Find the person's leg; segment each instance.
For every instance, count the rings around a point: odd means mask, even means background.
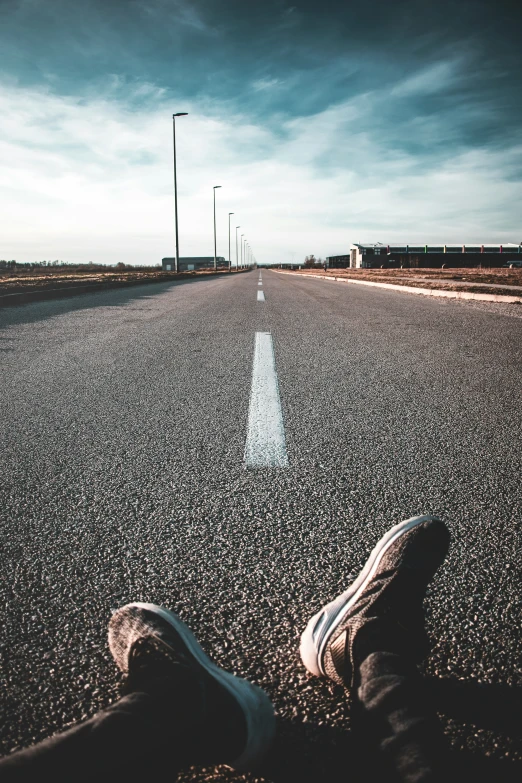
[[[398,780],[413,783],[437,780],[445,767],[446,749],[441,727],[433,709],[423,680],[418,671],[416,665],[402,655],[383,652],[374,652],[367,657],[360,666],[360,683],[357,693],[360,728],[366,746],[377,745],[380,751],[379,766],[387,770],[392,770]]]
[[[191,721],[185,713],[186,723],[175,725],[175,721],[161,709],[162,703],[146,693],[133,693],[123,698],[93,717],[33,746],[0,759],[0,781],[38,781],[45,779],[59,782],[72,781],[114,780],[120,770],[145,765],[149,757],[153,758],[161,751],[161,743],[169,743],[171,750],[171,769],[173,778],[183,765],[182,753],[190,737],[186,737],[186,727],[190,725],[197,728],[198,716],[194,714]]]
[[[393,776],[406,783],[421,783],[437,779],[443,757],[442,734],[416,666],[427,652],[427,641],[424,630],[422,603],[429,582],[447,554],[449,534],[444,524],[434,517],[416,517],[396,525],[379,541],[358,578],[348,589],[311,618],[301,640],[301,657],[307,669],[316,676],[326,676],[350,689],[353,699],[354,730],[363,735],[368,746],[378,750],[379,763],[389,780]]]
[[[174,613],[151,604],[130,604],[114,613],[109,626],[109,643],[112,655],[125,677],[123,698],[91,719],[26,750],[14,753],[0,760],[0,777],[4,780],[40,780],[45,774],[54,781],[111,780],[117,775],[130,779],[143,779],[143,774],[167,772],[171,780],[182,767],[200,764],[227,764],[239,770],[247,770],[257,765],[270,746],[275,728],[273,708],[266,694],[259,688],[219,668],[207,657],[190,631]]]

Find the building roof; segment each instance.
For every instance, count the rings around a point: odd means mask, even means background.
[[[373,243],[352,243],[350,247],[354,248],[371,249],[393,247],[423,247],[426,245],[429,247],[437,247],[458,248],[463,246],[470,247],[480,247],[483,245],[486,247],[498,247],[519,249],[520,245],[515,243],[475,242],[450,243],[436,242],[423,243],[418,241],[416,242],[399,242],[383,243],[379,242]]]
[[[179,257],[179,261],[189,262],[196,261],[208,261],[213,263],[214,259],[214,256],[210,256],[208,257]],[[162,259],[162,261],[175,261],[175,257],[167,257]],[[221,256],[216,256],[217,260],[226,260]]]

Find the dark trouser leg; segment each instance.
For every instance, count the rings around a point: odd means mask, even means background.
[[[442,731],[431,705],[423,680],[416,668],[415,664],[398,654],[383,652],[374,652],[365,658],[359,669],[356,710],[359,714],[358,730],[364,734],[365,742],[378,757],[381,774],[386,774],[385,781],[394,779],[407,783],[426,783],[437,780],[444,765],[445,748]]]
[[[144,772],[150,774],[156,771],[167,772],[172,781],[181,768],[198,762],[199,751],[198,744],[202,741],[201,730],[202,700],[199,696],[199,689],[185,676],[185,681],[163,688],[163,695],[135,692],[126,696],[92,718],[38,744],[0,759],[0,780],[4,783],[12,781],[35,781],[50,780],[54,783],[93,781],[144,780]]]

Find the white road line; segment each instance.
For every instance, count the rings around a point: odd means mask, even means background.
[[[257,300],[258,302],[263,301],[265,301],[265,295],[263,291],[258,291],[257,294]]]
[[[289,463],[286,448],[285,436],[272,337],[270,333],[256,332],[253,365],[252,380],[244,460],[246,467],[287,467]]]
[[[262,285],[262,281],[259,281],[258,284],[260,287]]]

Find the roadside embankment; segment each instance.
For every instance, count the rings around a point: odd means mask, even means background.
[[[517,270],[509,270],[512,274],[508,275],[502,274],[505,270],[489,270],[482,273],[472,270],[451,270],[451,274],[444,276],[443,270],[422,270],[329,270],[320,273],[306,270],[298,272],[293,271],[275,270],[282,273],[334,282],[340,282],[377,287],[407,293],[430,296],[504,303],[522,303],[522,274]],[[455,275],[456,271],[464,273]],[[412,271],[420,273],[415,275]]]
[[[229,275],[228,271],[220,270],[216,272],[209,270],[177,273],[173,272],[160,272],[155,270],[148,272],[134,272],[86,274],[34,275],[12,276],[0,278],[0,307],[21,304],[30,302],[71,296],[116,288],[122,288],[151,283],[168,282],[212,276]]]

